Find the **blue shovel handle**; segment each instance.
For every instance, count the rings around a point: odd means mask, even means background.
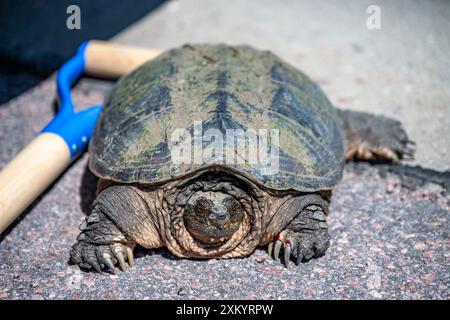
[[[92,136],[96,121],[102,109],[100,105],[94,106],[80,112],[75,112],[70,93],[71,86],[85,73],[102,77],[117,78],[129,72],[146,61],[152,59],[158,55],[160,51],[122,46],[105,42],[92,40],[81,45],[77,51],[76,55],[64,64],[57,75],[57,89],[60,102],[60,109],[56,117],[0,171],[0,234],[4,231],[11,223],[22,212],[69,166],[72,161],[85,150]]]
[[[102,109],[101,105],[93,106],[88,109],[75,113],[70,91],[71,86],[82,76],[85,70],[85,54],[89,41],[82,43],[74,56],[63,65],[57,75],[57,88],[60,104],[60,109],[57,115],[40,133],[50,132],[59,135],[66,143],[70,151],[71,158],[73,158],[82,153],[86,148],[91,137],[98,117]]]

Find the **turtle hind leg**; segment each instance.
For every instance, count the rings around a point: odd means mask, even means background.
[[[410,140],[402,125],[399,121],[382,116],[373,115],[368,113],[344,110],[338,110],[338,114],[343,128],[346,160],[381,161],[397,162],[402,159],[413,159],[415,148],[415,143]]]

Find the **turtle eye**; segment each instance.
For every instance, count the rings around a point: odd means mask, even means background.
[[[211,205],[210,200],[203,196],[200,196],[196,201],[195,206],[199,208],[210,209]]]

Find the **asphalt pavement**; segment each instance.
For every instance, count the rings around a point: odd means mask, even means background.
[[[87,168],[86,153],[21,216],[0,239],[0,299],[260,299],[450,299],[450,254],[449,227],[450,197],[443,185],[433,183],[426,175],[416,178],[391,172],[384,167],[360,163],[347,165],[342,182],[334,190],[328,222],[331,228],[332,244],[324,257],[288,269],[269,257],[263,247],[247,258],[224,260],[180,260],[164,249],[152,250],[137,249],[136,267],[117,275],[86,272],[68,264],[69,252],[79,232],[77,228],[88,212],[94,196],[96,179]],[[368,30],[365,26],[367,1],[320,1],[283,1],[276,6],[268,1],[229,1],[225,7],[218,2],[185,0],[168,3],[117,36],[119,42],[165,49],[186,42],[206,42],[249,43],[262,49],[270,49],[303,70],[321,85],[333,103],[346,108],[384,114],[401,120],[418,147],[416,161],[408,163],[434,170],[435,174],[450,169],[449,137],[450,133],[450,82],[448,53],[450,49],[450,4],[444,1],[380,1],[382,25],[380,30]],[[53,117],[56,105],[54,75],[0,108],[0,169]],[[101,102],[111,87],[111,82],[83,78],[73,91],[75,105],[80,109]]]

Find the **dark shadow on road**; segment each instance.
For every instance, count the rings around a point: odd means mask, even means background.
[[[94,200],[96,196],[96,190],[98,179],[89,169],[89,165],[87,163],[83,172],[81,183],[79,191],[80,195],[80,207],[84,214],[89,215]]]

